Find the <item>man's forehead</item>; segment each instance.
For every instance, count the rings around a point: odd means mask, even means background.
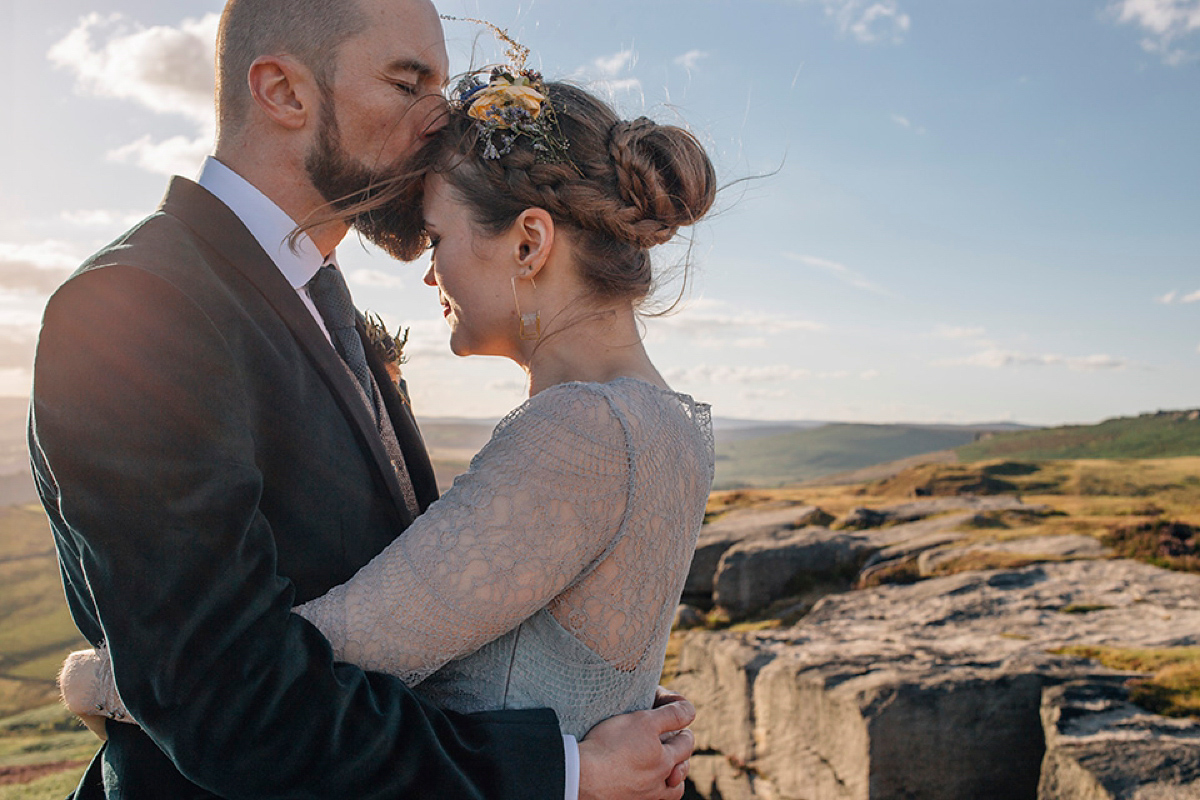
[[[435,79],[440,83],[447,79],[448,61],[440,19],[432,5],[420,0],[363,0],[373,5],[372,24],[359,37],[359,47],[366,44],[376,62],[375,68],[394,73],[406,72],[417,73],[423,78]]]

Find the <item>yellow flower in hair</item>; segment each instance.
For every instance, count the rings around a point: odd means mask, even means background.
[[[547,96],[529,84],[528,80],[522,77],[515,82],[503,76],[497,76],[471,99],[467,112],[469,116],[480,121],[496,123],[502,127],[510,127],[512,121],[503,112],[507,109],[521,110],[528,113],[528,119],[537,119],[540,115]]]

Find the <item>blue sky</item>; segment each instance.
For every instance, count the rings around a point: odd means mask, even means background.
[[[441,0],[443,13],[489,18],[532,48],[534,63],[549,77],[570,77],[608,95],[625,114],[687,124],[708,146],[724,182],[753,177],[722,192],[717,213],[692,232],[693,281],[682,312],[646,322],[646,342],[669,381],[728,416],[775,419],[1069,422],[1200,404],[1200,0],[666,0],[604,3]],[[9,0],[0,14],[6,120],[0,127],[0,394],[24,394],[39,311],[47,294],[75,263],[157,205],[170,171],[193,175],[211,140],[211,42],[220,0]],[[500,359],[454,359],[433,292],[420,283],[421,265],[401,265],[348,239],[339,252],[359,304],[413,330],[408,375],[419,414],[497,417],[522,400],[522,372]],[[501,59],[500,47],[470,24],[446,23],[453,68]],[[677,246],[659,255],[666,267],[689,254]]]

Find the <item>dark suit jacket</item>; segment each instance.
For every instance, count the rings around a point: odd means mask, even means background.
[[[38,344],[29,440],[36,480],[56,541],[67,600],[78,627],[91,643],[108,642],[122,699],[143,728],[110,722],[109,739],[76,792],[79,799],[108,798],[561,798],[564,772],[560,733],[552,711],[510,712],[468,716],[439,712],[393,678],[334,662],[328,644],[314,627],[288,610],[349,578],[411,522],[373,422],[337,356],[295,292],[233,213],[203,188],[177,177],[158,212],[85,264],[49,300]],[[435,480],[413,419],[376,359],[374,367],[423,508],[437,497]]]

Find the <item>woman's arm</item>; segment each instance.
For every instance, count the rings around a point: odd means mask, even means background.
[[[393,674],[414,685],[448,661],[472,652],[510,630],[557,597],[611,549],[621,529],[628,498],[631,464],[624,427],[603,395],[586,385],[570,384],[540,393],[504,422],[454,486],[391,545],[346,583],[295,610],[329,637],[336,657],[363,667]]]
[[[369,669],[394,674],[412,686],[452,659],[472,652],[513,628],[555,598],[614,545],[625,514],[631,466],[624,430],[605,398],[589,388],[576,386],[547,390],[502,424],[491,441],[481,450],[468,471],[401,536],[346,583],[294,610],[315,624],[333,644],[335,658]],[[76,715],[101,713],[113,720],[133,722],[116,693],[105,651],[82,651],[71,655],[60,679],[64,701]]]

